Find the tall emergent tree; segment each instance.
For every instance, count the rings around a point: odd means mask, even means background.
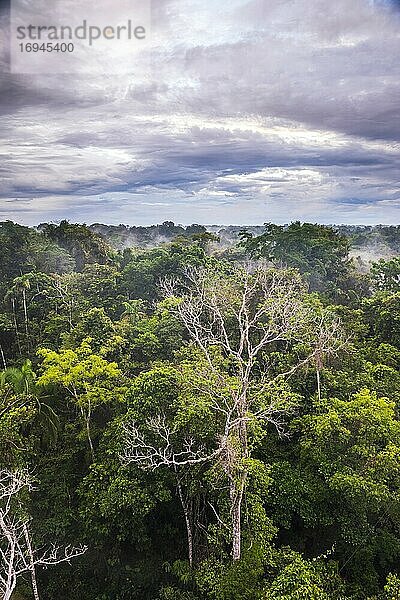
[[[307,299],[305,286],[298,274],[292,271],[258,268],[253,270],[249,268],[233,269],[229,274],[210,270],[186,270],[184,282],[175,278],[165,280],[163,286],[166,297],[170,299],[170,308],[185,326],[197,355],[197,377],[192,377],[192,384],[197,393],[206,399],[218,425],[212,447],[207,447],[201,437],[190,431],[178,435],[177,425],[171,424],[162,413],[149,424],[148,437],[134,421],[126,426],[124,461],[139,464],[142,468],[155,469],[163,465],[175,469],[204,463],[219,464],[228,480],[231,525],[232,556],[236,562],[241,556],[241,537],[242,509],[251,460],[251,432],[256,424],[272,423],[281,433],[284,429],[284,416],[293,408],[290,394],[276,392],[277,383],[303,366],[313,363],[318,369],[324,357],[336,353],[344,344],[339,322],[331,312]],[[287,347],[294,349],[292,363],[282,372],[272,366],[271,353]]]
[[[298,269],[301,273],[305,275],[313,290],[324,291],[339,284],[341,280],[347,277],[351,263],[349,256],[349,239],[332,228],[324,225],[303,223],[296,221],[287,226],[276,225],[271,223],[265,223],[265,232],[257,237],[246,231],[241,232],[241,245],[252,258],[266,258],[274,264]]]

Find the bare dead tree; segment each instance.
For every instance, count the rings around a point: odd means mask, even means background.
[[[133,422],[125,427],[125,447],[122,458],[125,463],[135,463],[142,468],[154,470],[162,466],[175,468],[209,462],[221,464],[229,482],[231,522],[232,554],[234,561],[241,558],[241,513],[248,473],[247,460],[249,456],[248,432],[249,422],[254,419],[271,423],[282,434],[285,428],[285,414],[288,410],[281,399],[270,397],[267,405],[263,401],[274,382],[291,375],[311,362],[320,369],[323,357],[337,353],[345,344],[339,320],[326,311],[318,310],[304,299],[306,290],[300,277],[294,273],[282,270],[244,268],[237,270],[229,277],[203,270],[189,269],[185,272],[185,284],[175,278],[167,279],[162,283],[165,297],[171,299],[171,309],[183,324],[204,360],[207,369],[199,366],[197,384],[199,393],[207,396],[212,410],[222,418],[222,429],[211,452],[193,438],[185,437],[169,426],[164,416],[153,419],[149,424],[151,442]],[[306,347],[305,355],[285,372],[272,375],[262,359],[270,346],[298,343]],[[232,375],[222,371],[215,350],[230,360]]]
[[[134,422],[129,422],[123,425],[125,444],[120,458],[124,464],[135,464],[145,470],[153,471],[163,467],[171,468],[175,478],[177,493],[182,508],[186,529],[189,565],[193,565],[194,556],[193,539],[193,519],[190,498],[185,494],[184,489],[185,470],[189,467],[198,464],[202,464],[217,457],[223,450],[218,448],[210,455],[205,446],[197,443],[193,438],[189,437],[179,440],[180,434],[178,430],[170,427],[165,416],[159,416],[148,421],[146,429],[147,436],[140,430]]]
[[[73,320],[74,302],[74,297],[71,289],[73,280],[71,276],[67,277],[58,275],[52,275],[45,295],[56,302],[56,306],[62,307],[65,310],[70,330],[72,330],[74,324]]]
[[[32,491],[32,486],[28,471],[11,471],[3,468],[0,473],[0,590],[3,600],[10,600],[20,577],[27,574],[31,577],[33,593],[35,600],[40,600],[37,583],[36,570],[38,566],[48,566],[70,561],[74,558],[83,554],[87,550],[86,546],[73,547],[69,546],[63,549],[55,545],[39,549],[34,549],[32,544],[30,530],[30,522],[24,513],[21,503],[20,495],[23,490]]]

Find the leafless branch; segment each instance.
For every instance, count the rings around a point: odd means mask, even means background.
[[[24,574],[30,573],[35,600],[39,598],[36,579],[36,566],[48,566],[64,562],[68,562],[86,551],[86,546],[60,548],[55,545],[39,550],[32,549],[29,527],[30,520],[24,513],[20,496],[23,490],[30,492],[33,488],[29,474],[26,470],[12,471],[3,468],[0,472],[0,590],[3,600],[10,600],[17,584],[18,578]]]

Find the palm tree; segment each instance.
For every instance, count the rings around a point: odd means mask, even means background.
[[[9,367],[0,372],[0,389],[9,386],[15,395],[25,399],[33,400],[36,404],[37,408],[37,423],[42,431],[46,442],[53,442],[57,440],[59,425],[59,418],[51,406],[43,401],[42,389],[36,385],[36,375],[32,368],[32,362],[27,358],[20,368],[16,367]]]
[[[15,330],[18,344],[21,353],[18,326],[16,312],[16,298],[21,295],[22,297],[22,302],[24,318],[24,325],[27,344],[29,348],[29,323],[27,301],[27,290],[30,290],[32,277],[34,277],[34,273],[28,273],[15,278],[12,285],[6,294],[5,299],[11,298]]]

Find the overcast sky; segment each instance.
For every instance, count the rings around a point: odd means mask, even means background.
[[[2,47],[0,85],[0,220],[10,219],[26,224],[67,219],[81,222],[148,224],[171,220],[177,223],[234,224],[261,224],[267,220],[282,223],[296,220],[331,223],[400,223],[399,167],[400,148],[400,3],[364,0],[152,0],[151,45],[143,52],[135,72],[113,69],[105,54],[103,62],[90,65],[90,73],[47,75],[10,75],[5,43]],[[6,38],[7,19],[2,19],[2,39]]]

